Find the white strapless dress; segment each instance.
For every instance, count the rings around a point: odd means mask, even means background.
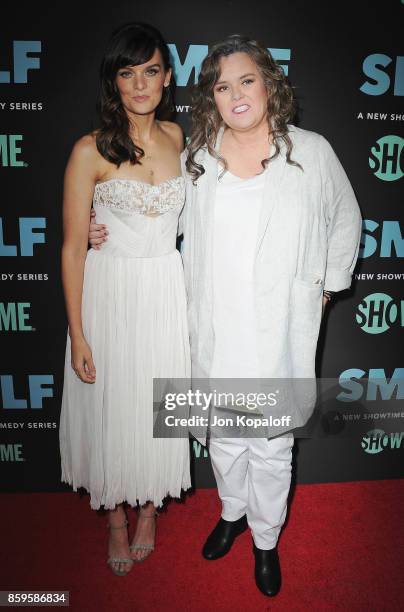
[[[92,249],[88,251],[85,266],[82,306],[82,317],[85,337],[91,348],[96,370],[96,381],[93,385],[81,382],[71,367],[71,349],[69,335],[67,341],[60,429],[62,480],[75,488],[84,487],[91,493],[91,507],[97,509],[102,505],[108,510],[125,501],[132,505],[152,501],[157,507],[166,496],[180,497],[181,489],[190,488],[189,445],[188,439],[153,438],[153,378],[190,378],[190,354],[182,260],[176,246],[178,219],[185,200],[184,178],[177,177],[155,186],[135,180],[112,179],[96,185],[93,202],[98,222],[108,225],[109,237],[99,251]]]

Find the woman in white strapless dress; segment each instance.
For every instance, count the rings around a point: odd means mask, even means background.
[[[101,76],[101,128],[94,134],[86,136],[76,143],[66,169],[64,201],[64,221],[65,235],[62,258],[63,278],[69,324],[60,428],[62,479],[74,488],[85,487],[91,494],[91,508],[108,508],[110,532],[108,563],[115,574],[126,575],[134,562],[143,560],[154,547],[155,510],[167,495],[179,497],[182,489],[190,488],[189,444],[187,439],[153,438],[153,378],[190,378],[190,357],[182,261],[176,246],[178,219],[185,200],[184,180],[181,175],[179,157],[183,143],[182,133],[174,123],[156,120],[156,113],[164,108],[171,75],[167,48],[159,33],[149,26],[132,24],[122,28],[113,36],[103,62]],[[99,223],[108,225],[109,239],[102,249],[92,248],[87,253],[87,229],[92,204]],[[130,548],[123,502],[140,507],[135,536]]]

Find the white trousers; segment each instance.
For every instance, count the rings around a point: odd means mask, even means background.
[[[290,487],[292,451],[294,439],[292,434],[273,438],[211,438],[209,449],[212,464],[222,505],[222,519],[235,522],[245,514],[257,548],[268,550],[276,546],[281,528],[285,520],[287,508],[287,499]]]

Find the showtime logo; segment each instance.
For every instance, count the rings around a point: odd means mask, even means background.
[[[375,145],[371,149],[371,153],[369,157],[369,165],[376,177],[384,181],[394,181],[400,179],[404,174],[403,169],[404,165],[402,160],[402,156],[404,144],[404,139],[395,135],[386,135],[377,140]]]
[[[26,460],[23,456],[23,446],[20,442],[16,444],[0,444],[0,462],[22,462]]]
[[[372,429],[362,438],[361,445],[363,450],[369,454],[377,454],[388,448],[392,450],[399,449],[403,446],[404,436],[404,432],[389,433],[385,433],[384,430],[378,429]]]
[[[28,165],[22,160],[18,158],[21,153],[21,148],[20,143],[23,139],[23,135],[16,135],[0,134],[0,165],[3,167],[25,167]]]
[[[33,327],[27,323],[31,314],[28,312],[31,307],[31,303],[13,303],[15,302],[8,303],[0,302],[0,331],[33,331]]]
[[[394,325],[404,327],[404,299],[396,302],[389,294],[379,293],[374,293],[367,296],[358,304],[355,318],[360,327],[364,332],[372,334],[378,334],[383,333],[388,330]]]

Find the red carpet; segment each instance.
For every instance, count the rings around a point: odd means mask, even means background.
[[[287,525],[282,535],[279,547],[283,571],[283,589],[275,599],[268,599],[258,592],[254,583],[250,533],[243,533],[227,557],[213,562],[205,561],[199,554],[203,541],[219,516],[219,505],[216,490],[199,490],[183,503],[172,502],[158,520],[157,549],[145,563],[136,564],[126,578],[115,577],[106,566],[106,518],[90,510],[88,497],[79,498],[77,494],[2,494],[1,499],[1,590],[70,590],[71,610],[84,611],[201,611],[295,610],[393,611],[402,609],[404,593],[403,564],[404,537],[403,522],[404,480],[297,486],[291,505]],[[130,515],[132,531],[135,519]]]

